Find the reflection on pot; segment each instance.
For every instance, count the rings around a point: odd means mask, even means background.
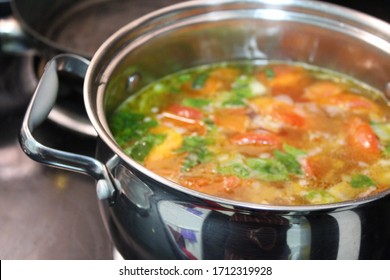
[[[389,259],[390,229],[386,217],[390,212],[388,199],[381,200],[374,206],[367,206],[356,209],[330,213],[272,213],[268,211],[248,211],[227,206],[193,200],[186,198],[185,202],[174,199],[177,195],[170,195],[159,186],[149,186],[153,193],[150,197],[150,207],[147,211],[134,205],[129,208],[129,199],[126,193],[122,192],[116,204],[109,208],[102,205],[106,212],[107,221],[114,241],[125,258],[158,258],[167,259],[171,258],[186,259],[373,259]]]

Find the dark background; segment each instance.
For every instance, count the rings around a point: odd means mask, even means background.
[[[324,1],[322,2],[327,2],[343,6],[357,10],[376,17],[386,21],[390,23],[390,1],[388,0],[345,0],[341,1],[329,0],[328,1]]]

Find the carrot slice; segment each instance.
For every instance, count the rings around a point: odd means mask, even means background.
[[[350,156],[354,159],[359,161],[372,162],[380,157],[380,144],[378,139],[370,125],[359,118],[353,118],[348,124],[346,140],[348,145]]]

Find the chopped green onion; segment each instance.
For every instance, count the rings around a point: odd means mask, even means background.
[[[389,144],[385,146],[384,149],[384,153],[387,157],[390,156],[390,144]]]
[[[189,136],[184,139],[183,144],[181,148],[176,151],[180,153],[184,152],[188,153],[185,159],[183,165],[181,169],[185,173],[198,164],[207,162],[211,159],[212,153],[207,149],[207,145],[210,144],[210,140],[197,136]]]
[[[364,188],[372,186],[375,186],[376,184],[371,178],[365,175],[361,174],[358,174],[353,176],[350,182],[350,185],[354,188]]]
[[[222,103],[222,106],[227,107],[241,107],[246,105],[246,103],[241,99],[237,98],[234,98],[227,100]]]
[[[241,99],[250,98],[255,96],[252,91],[251,85],[252,81],[252,79],[251,79],[246,76],[239,76],[234,82],[232,86],[232,92],[237,99]]]
[[[302,156],[307,154],[306,152],[295,147],[287,144],[283,144],[283,148],[285,152],[295,157]]]
[[[371,127],[374,131],[377,136],[381,141],[388,142],[390,141],[390,123],[371,123],[370,125]]]
[[[204,87],[205,83],[208,78],[209,74],[207,73],[202,73],[195,77],[195,78],[192,83],[192,88],[195,89],[202,89]]]
[[[336,200],[334,196],[323,190],[314,190],[310,191],[304,196],[306,200],[313,204],[323,204],[336,202]]]
[[[250,174],[250,169],[245,165],[241,163],[233,163],[221,167],[220,166],[219,171],[224,174],[235,175],[238,177],[243,178],[248,178]]]
[[[274,159],[265,159],[257,158],[255,159],[248,159],[247,162],[248,166],[255,172],[255,176],[261,179],[268,181],[282,181],[287,179],[288,177],[288,172],[286,168],[283,164],[278,161]]]
[[[182,103],[185,107],[186,106],[198,108],[202,108],[210,104],[211,102],[211,101],[206,99],[192,98],[187,98],[182,101]]]
[[[141,139],[151,128],[156,126],[159,124],[156,120],[150,118],[146,118],[145,115],[136,113],[119,111],[114,114],[110,120],[110,126],[114,135],[116,136],[116,140],[120,145],[124,145],[130,141],[135,140]]]
[[[190,80],[191,80],[191,75],[187,73],[183,74],[178,77],[178,81],[181,83],[184,83]]]
[[[127,153],[135,160],[142,163],[150,152],[153,147],[163,142],[166,136],[161,134],[150,134],[137,141],[130,147],[124,150]]]
[[[288,153],[284,153],[278,150],[275,150],[274,153],[275,158],[284,165],[288,172],[293,174],[297,174],[298,175],[303,173],[301,169],[300,163],[298,162],[294,156]]]
[[[265,70],[265,74],[267,78],[267,79],[271,79],[275,77],[275,73],[273,69],[269,68],[266,68]]]

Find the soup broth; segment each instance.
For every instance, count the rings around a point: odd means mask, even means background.
[[[204,193],[235,200],[255,203],[279,205],[302,205],[331,203],[355,199],[375,194],[390,187],[390,109],[382,95],[370,87],[343,75],[304,64],[295,64],[275,62],[264,64],[242,62],[210,65],[195,68],[173,74],[149,85],[123,103],[109,119],[109,126],[118,144],[127,154],[150,170],[181,185]]]

